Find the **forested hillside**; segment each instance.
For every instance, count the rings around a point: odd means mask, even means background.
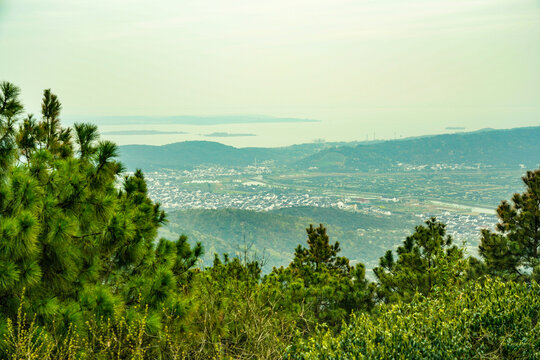
[[[206,263],[212,260],[214,253],[242,254],[247,248],[253,255],[264,258],[266,265],[264,272],[270,271],[272,267],[288,263],[292,258],[292,249],[304,241],[303,231],[310,224],[325,224],[331,237],[342,244],[343,254],[354,262],[363,262],[370,268],[376,266],[379,257],[384,251],[400,241],[420,220],[405,213],[395,213],[391,218],[352,212],[331,208],[309,207],[295,207],[262,212],[233,209],[210,210],[198,209],[176,211],[168,213],[168,222],[161,232],[165,235],[177,236],[183,234],[187,235],[191,241],[205,244],[206,253],[203,257]],[[409,225],[404,228],[404,223]]]
[[[447,164],[484,165],[495,167],[515,167],[522,163],[529,168],[538,166],[540,150],[540,127],[531,127],[506,130],[487,130],[468,133],[449,134],[390,141],[367,145],[360,144],[354,147],[341,147],[325,150],[304,159],[297,165],[301,167],[316,166],[335,169],[378,169],[397,166],[398,164],[419,165]]]
[[[263,275],[261,260],[247,250],[239,255],[216,254],[211,262],[200,263],[205,244],[191,244],[185,235],[169,241],[156,235],[168,217],[149,197],[143,171],[125,174],[114,143],[100,140],[97,126],[78,122],[73,128],[61,126],[61,102],[51,90],[44,90],[40,118],[23,114],[19,87],[4,81],[0,85],[0,359],[476,359],[540,359],[540,287],[540,169],[527,171],[522,178],[523,191],[500,203],[497,209],[498,222],[494,228],[480,230],[479,258],[469,258],[462,247],[447,232],[447,226],[434,217],[410,228],[398,247],[381,253],[372,281],[367,278],[362,253],[353,261],[343,253],[350,243],[334,241],[331,229],[322,224],[296,225],[303,240],[290,249],[291,261]],[[344,231],[355,215],[314,213],[305,220],[318,220],[322,215]],[[240,232],[260,226],[268,233],[284,231],[257,218]],[[366,232],[382,225],[377,219],[365,218]],[[287,221],[293,209],[276,211],[275,218]],[[217,218],[212,231],[222,232],[226,222]],[[227,232],[235,231],[234,212],[230,213]]]
[[[284,148],[237,148],[210,141],[189,141],[160,146],[140,145],[126,145],[120,147],[120,154],[127,167],[131,169],[141,168],[147,170],[166,168],[177,169],[190,169],[200,166],[213,166],[241,167],[264,161],[274,161],[283,165],[295,162],[328,146],[324,144],[313,144],[295,145]]]
[[[244,166],[263,161],[272,161],[276,167],[290,167],[296,169],[307,169],[313,167],[330,170],[363,171],[377,169],[398,168],[403,165],[461,164],[471,166],[481,165],[502,168],[510,167],[514,168],[522,164],[527,167],[538,167],[538,157],[540,153],[540,127],[530,127],[505,130],[488,130],[466,133],[449,134],[367,143],[313,143],[280,148],[236,148],[213,142],[199,141],[190,141],[159,146],[139,145],[126,145],[120,147],[120,153],[127,167],[131,169],[139,168],[150,170],[162,168],[181,169],[191,169],[198,166],[220,165],[225,166]]]

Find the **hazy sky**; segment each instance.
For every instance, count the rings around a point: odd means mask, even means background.
[[[437,129],[447,126],[465,126],[470,129],[488,126],[501,127],[540,125],[540,0],[252,0],[0,0],[0,79],[13,82],[22,88],[24,101],[30,111],[37,112],[42,90],[49,87],[61,97],[65,115],[170,115],[257,114],[318,119],[333,126],[353,127],[360,133],[377,131],[378,109],[383,109],[379,124],[418,134],[436,130],[421,130],[429,124],[437,124]]]

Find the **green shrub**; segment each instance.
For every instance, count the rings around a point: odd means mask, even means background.
[[[437,289],[435,295],[428,299],[418,296],[410,304],[401,303],[379,306],[373,315],[360,314],[352,318],[349,324],[337,335],[323,328],[307,340],[300,339],[288,349],[287,355],[289,359],[463,359],[540,359],[540,327],[537,323],[540,309],[540,286],[536,283],[529,284],[506,282],[487,278],[483,282],[467,284],[462,290],[454,289]]]

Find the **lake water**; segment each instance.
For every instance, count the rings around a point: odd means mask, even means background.
[[[339,110],[340,117],[335,119],[331,110],[319,111],[315,114],[304,112],[292,114],[280,114],[280,116],[317,119],[317,122],[265,123],[251,123],[208,125],[166,124],[155,122],[146,124],[110,125],[105,121],[99,122],[100,132],[144,130],[176,132],[172,133],[147,135],[133,134],[128,135],[104,134],[103,138],[112,140],[120,145],[131,144],[140,144],[161,145],[180,141],[197,140],[215,141],[238,147],[258,146],[263,147],[274,147],[311,142],[317,139],[324,139],[328,141],[360,141],[378,139],[388,139],[464,131],[473,131],[484,128],[509,128],[525,126],[540,126],[540,107],[463,108],[383,108]],[[205,135],[214,133],[251,134],[256,136],[213,137]],[[70,118],[66,117],[66,123],[70,124]],[[85,117],[77,117],[78,122]],[[458,127],[463,129],[451,129]]]

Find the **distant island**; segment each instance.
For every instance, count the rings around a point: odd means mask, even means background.
[[[170,134],[187,134],[187,132],[179,131],[169,131],[149,130],[120,130],[116,131],[110,131],[104,132],[101,134],[106,135],[149,135]]]
[[[226,115],[222,116],[73,116],[65,118],[66,122],[71,123],[81,122],[81,121],[93,123],[99,125],[114,125],[153,124],[172,124],[199,125],[203,126],[210,125],[238,124],[253,123],[287,123],[310,122],[320,122],[320,120],[298,118],[276,117],[260,115]]]
[[[256,136],[255,134],[247,133],[236,133],[218,132],[213,132],[215,133],[205,134],[202,136],[211,137],[239,137],[252,136]]]

